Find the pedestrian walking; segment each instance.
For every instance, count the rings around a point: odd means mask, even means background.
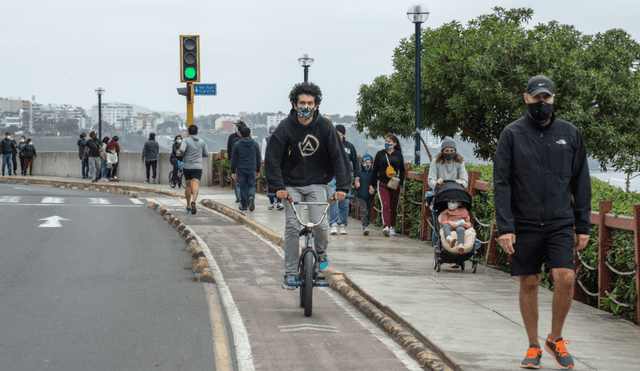
[[[399,201],[400,191],[405,175],[404,160],[401,147],[396,136],[388,133],[385,137],[385,148],[376,153],[373,166],[373,172],[369,185],[369,193],[374,194],[377,190],[382,209],[383,230],[382,231],[383,235],[387,237],[396,235],[395,226],[397,218],[397,206]]]
[[[174,139],[174,143],[172,145],[172,154],[169,162],[173,165],[172,180],[173,183],[178,183],[179,188],[182,185],[178,182],[180,178],[178,177],[179,173],[179,162],[183,162],[183,156],[181,151],[180,153],[180,147],[183,141],[181,135],[176,135]]]
[[[239,129],[241,137],[234,145],[232,151],[232,157],[231,168],[232,178],[239,183],[241,201],[239,210],[244,211],[248,210],[253,212],[255,208],[255,194],[256,178],[260,175],[261,161],[260,151],[258,145],[250,136],[250,128],[244,126]]]
[[[87,159],[82,160],[83,158],[84,150],[86,146],[86,135],[83,131],[83,133],[81,133],[77,142],[77,144],[79,152],[79,159],[81,159],[81,165],[82,179],[84,179],[88,178],[89,170],[89,165]]]
[[[229,161],[232,161],[232,152],[233,146],[240,138],[239,132],[239,128],[247,125],[241,120],[236,120],[234,128],[234,133],[230,134],[228,138],[227,147],[227,154]],[[239,187],[238,182],[232,179],[232,184],[234,191],[237,203],[240,202],[240,198]]]
[[[21,151],[23,147],[27,145],[25,136],[21,136],[20,139],[20,143],[18,143],[17,148],[19,158],[20,162],[21,175],[25,175],[25,165],[24,156],[21,155]]]
[[[94,183],[98,181],[100,175],[101,169],[101,161],[104,157],[101,146],[100,141],[97,136],[97,132],[93,130],[90,134],[90,139],[86,141],[86,145],[81,159],[83,162],[86,157],[89,165],[89,177],[91,177],[91,182]]]
[[[20,152],[21,157],[23,160],[24,166],[22,171],[22,175],[25,176],[27,175],[27,170],[29,170],[29,175],[32,176],[33,167],[34,161],[37,157],[36,149],[33,144],[32,139],[29,138],[26,143],[22,148]]]
[[[107,157],[107,166],[111,165],[108,172],[107,176],[110,181],[118,181],[117,173],[119,162],[120,147],[118,142],[120,137],[114,135],[108,143],[106,147]]]
[[[372,209],[374,205],[374,194],[369,193],[368,185],[373,174],[373,157],[369,154],[364,154],[361,159],[360,166],[356,168],[358,174],[355,181],[356,195],[360,208],[360,212],[363,229],[363,235],[369,235],[369,231],[368,227],[371,217]]]
[[[101,160],[101,171],[100,175],[99,180],[104,178],[106,182],[108,179],[108,171],[106,154],[107,152],[107,144],[109,143],[110,139],[107,135],[101,140],[101,145],[102,153],[105,154]]]
[[[183,168],[183,172],[185,179],[185,197],[187,204],[186,210],[195,215],[197,211],[196,206],[197,198],[199,191],[199,185],[202,175],[203,163],[202,159],[208,157],[209,153],[205,142],[198,137],[198,127],[195,125],[190,125],[188,129],[189,137],[184,140],[178,150],[183,154],[184,161]]]
[[[269,141],[272,135],[276,128],[275,124],[269,127],[269,136],[265,137],[262,142],[262,149],[261,153],[263,162],[265,160],[266,150]],[[282,200],[277,198],[273,196],[269,196],[270,204],[268,208],[270,210],[275,210],[273,209],[281,210],[285,207],[282,206]],[[274,192],[266,191],[269,193],[276,193]],[[265,176],[266,178],[266,173]]]
[[[16,141],[12,136],[11,140],[13,144],[15,151],[12,157],[13,170],[13,174],[16,175],[17,175],[17,161],[19,156],[18,145]]]
[[[341,201],[333,203],[330,208],[330,214],[329,223],[331,227],[330,234],[334,235],[337,234],[339,228],[340,234],[347,234],[346,228],[348,224],[349,200],[346,199]],[[346,131],[344,125],[339,124],[335,126],[340,138],[350,166],[350,174],[357,168],[358,160],[356,150],[352,143],[351,143],[345,139]]]
[[[557,118],[553,111],[555,98],[553,81],[539,74],[528,81],[524,98],[527,108],[527,114],[505,127],[500,136],[494,162],[494,185],[496,220],[498,227],[500,244],[512,261],[510,266],[511,276],[520,276],[520,309],[530,345],[520,367],[539,368],[542,352],[538,338],[538,291],[543,263],[547,272],[551,272],[554,284],[552,308],[551,330],[546,338],[545,347],[560,367],[565,369],[574,367],[574,363],[565,346],[570,342],[562,338],[562,329],[573,299],[575,277],[574,266],[575,253],[586,246],[589,240],[591,205],[591,189],[586,147],[580,131],[571,123]]]
[[[337,181],[336,201],[343,200],[350,189],[350,180],[349,167],[345,152],[336,131],[331,122],[319,114],[319,108],[322,98],[321,89],[316,85],[309,82],[295,84],[289,96],[290,103],[292,107],[288,116],[276,128],[267,146],[267,152],[265,156],[265,172],[269,190],[276,192],[278,198],[285,199],[289,196],[298,203],[304,196],[307,202],[327,202],[326,184],[335,176]],[[290,203],[285,202],[285,277],[282,288],[294,291],[297,283],[297,268],[299,257],[299,224]],[[327,254],[328,242],[328,222],[326,218],[313,230],[315,247],[321,271],[327,269],[329,262]],[[324,205],[309,205],[308,211],[310,223],[318,223],[324,212]]]
[[[144,144],[142,152],[142,161],[145,165],[146,169],[146,178],[145,183],[150,183],[150,170],[152,170],[152,183],[156,185],[157,167],[158,158],[159,150],[159,145],[155,139],[156,133],[150,133],[149,136],[148,141]]]
[[[2,176],[5,176],[5,168],[6,166],[10,177],[12,174],[12,159],[15,153],[17,153],[17,149],[12,139],[12,133],[7,132],[4,139],[0,142],[0,146],[2,157]]]

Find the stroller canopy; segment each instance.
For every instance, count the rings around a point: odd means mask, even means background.
[[[445,180],[441,186],[437,188],[434,200],[434,208],[442,210],[447,208],[447,201],[452,200],[460,201],[465,204],[466,208],[471,211],[472,202],[472,198],[470,194],[466,191],[465,187],[457,183],[453,180]]]

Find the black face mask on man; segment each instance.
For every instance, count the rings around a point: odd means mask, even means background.
[[[528,112],[532,117],[533,119],[539,123],[543,123],[549,120],[553,113],[553,104],[549,104],[543,101],[540,101],[532,104],[528,104],[527,108]]]

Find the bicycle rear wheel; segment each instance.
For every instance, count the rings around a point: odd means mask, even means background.
[[[171,188],[175,188],[176,184],[176,183],[173,182],[173,172],[172,170],[169,174],[169,186],[170,184]]]
[[[311,253],[307,253],[304,258],[304,280],[301,287],[304,287],[304,313],[306,317],[310,317],[312,315],[313,285],[314,259],[314,255]]]

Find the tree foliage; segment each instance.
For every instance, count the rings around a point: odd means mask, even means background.
[[[495,7],[492,14],[483,15],[469,22],[466,27],[455,20],[434,29],[429,28],[422,30],[421,79],[421,128],[428,128],[441,137],[461,133],[462,139],[475,144],[475,154],[484,160],[493,158],[500,134],[504,127],[525,114],[526,108],[523,98],[527,81],[540,73],[554,80],[556,97],[554,108],[557,116],[573,123],[582,131],[589,153],[605,167],[609,164],[618,169],[640,171],[640,159],[633,155],[640,153],[640,131],[638,127],[640,108],[640,81],[635,69],[640,58],[640,45],[621,29],[614,29],[594,35],[583,34],[570,25],[564,25],[554,21],[526,28],[533,15],[533,10],[528,8],[510,9]],[[393,55],[394,73],[390,76],[379,76],[369,85],[363,85],[359,92],[356,128],[361,132],[368,130],[368,136],[378,138],[390,132],[409,139],[414,133],[415,37],[401,40]]]

